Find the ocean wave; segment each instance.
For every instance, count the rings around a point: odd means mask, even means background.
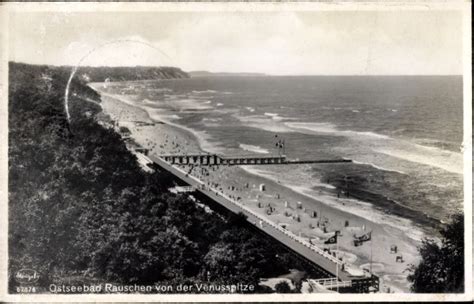
[[[391,137],[384,135],[368,131],[339,130],[334,124],[323,122],[324,123],[302,122],[286,122],[285,124],[289,127],[295,129],[301,129],[314,132],[315,133],[332,133],[336,135],[345,136],[361,136],[374,138],[381,139],[388,139]]]
[[[198,131],[173,122],[171,121],[180,118],[177,114],[171,114],[163,109],[159,109],[152,107],[137,104],[126,97],[120,95],[116,95],[107,93],[100,91],[101,96],[105,96],[119,101],[131,106],[141,109],[146,112],[148,116],[152,121],[161,122],[179,129],[192,134],[197,140],[199,145],[200,149],[212,153],[222,153],[225,151],[217,144],[211,143],[212,137],[207,133],[203,131]]]
[[[234,117],[247,126],[267,131],[277,133],[282,133],[295,132],[291,129],[278,121],[272,119],[265,116],[259,115],[241,116],[243,115],[234,114],[233,117]]]
[[[218,91],[212,90],[193,90],[192,93],[197,94],[213,94],[218,93]]]
[[[173,92],[173,90],[169,88],[159,88],[147,87],[147,91],[157,92],[160,93],[169,92]]]
[[[407,175],[408,174],[402,171],[391,169],[385,168],[381,166],[376,165],[372,163],[364,162],[353,160],[351,161],[356,164],[367,165],[379,170],[383,171],[394,172],[405,175]]]
[[[265,112],[264,115],[267,116],[274,117],[279,115],[280,114],[274,113]]]
[[[338,199],[331,195],[317,193],[313,188],[312,190],[313,185],[300,186],[302,184],[295,184],[289,181],[284,181],[283,185],[288,188],[311,199],[322,203],[328,206],[359,217],[371,222],[384,226],[385,225],[397,230],[401,231],[413,240],[420,242],[424,236],[424,232],[414,226],[412,221],[407,219],[402,218],[395,215],[390,215],[374,208],[374,206],[370,203],[351,198],[345,199]],[[276,175],[271,172],[262,170],[251,166],[245,166],[241,168],[249,173],[255,175],[271,180],[275,182],[281,181],[282,176]],[[344,205],[340,202],[346,201]]]
[[[219,128],[222,124],[222,118],[210,118],[206,117],[201,120],[201,121],[204,126],[211,128]]]
[[[462,143],[456,141],[444,140],[425,138],[421,138],[415,140],[416,143],[427,148],[437,148],[441,150],[445,150],[454,152],[458,152],[462,153],[463,151]]]
[[[383,154],[390,157],[441,169],[452,173],[463,174],[463,163],[462,154],[432,146],[424,146],[404,139],[394,138],[384,135],[368,131],[339,130],[335,125],[328,123],[314,123],[284,122],[286,126],[294,130],[298,130],[309,131],[315,133],[328,133],[349,138],[355,142],[351,149],[358,147],[368,152],[360,152],[359,155],[355,154],[350,157],[360,158],[361,153],[365,155],[374,154],[373,160],[366,160],[362,162],[383,170],[390,171],[395,171],[406,175],[405,171],[399,168],[408,168],[410,171],[410,166],[406,164],[390,162],[397,167],[386,168],[386,164],[377,164],[377,154]],[[412,166],[412,170],[417,169]]]
[[[244,150],[247,151],[253,152],[261,154],[267,154],[270,152],[266,149],[262,148],[258,146],[252,145],[243,144],[239,144],[239,147]]]
[[[366,132],[362,132],[348,131],[346,132],[352,133],[356,133],[354,134],[361,135],[375,138],[384,139],[392,139],[389,136],[376,133],[368,131]]]
[[[247,126],[271,132],[279,133],[283,133],[296,132],[284,124],[284,122],[297,120],[295,119],[297,118],[281,116],[275,113],[268,113],[268,112],[263,115],[241,115],[237,114],[233,115],[234,117]]]
[[[349,203],[343,205],[333,197],[317,195],[314,191],[303,186],[290,186],[291,189],[313,199],[324,203],[332,207],[355,215],[377,224],[388,226],[403,232],[406,235],[417,242],[421,242],[425,234],[414,226],[412,221],[393,215],[389,215],[374,208],[372,204],[354,199],[343,199]]]
[[[290,120],[292,119],[283,117],[276,113],[271,113],[265,112],[264,115],[270,117],[271,117],[272,120],[279,121],[286,120]]]
[[[225,151],[217,144],[210,143],[213,139],[211,135],[204,131],[198,131],[194,129],[173,122],[169,120],[170,116],[159,111],[155,111],[155,109],[147,107],[142,107],[148,114],[151,120],[161,122],[192,134],[197,140],[199,146],[201,150],[212,153],[222,153]],[[173,116],[174,114],[170,115]]]
[[[222,118],[213,118],[205,117],[201,120],[204,122],[218,122],[222,121]]]
[[[162,96],[166,99],[164,100],[176,100],[186,98],[188,98],[188,95],[186,94],[165,94]]]
[[[416,144],[412,144],[406,148],[402,147],[379,148],[374,150],[375,152],[384,154],[396,158],[416,163],[438,168],[452,173],[463,174],[463,154],[444,150],[434,147],[427,147]]]
[[[244,107],[250,112],[254,112],[255,110],[255,108],[249,107]]]
[[[285,125],[292,129],[298,130],[302,130],[311,131],[317,133],[336,133],[340,132],[340,131],[336,129],[334,125],[329,123],[314,123],[294,122],[289,122],[285,123]]]
[[[171,102],[167,102],[167,105],[179,111],[200,111],[213,109],[214,108],[210,105],[198,100],[190,98],[186,99],[180,99],[174,100]]]
[[[183,118],[181,117],[180,116],[175,114],[170,114],[172,115],[164,115],[161,117],[167,117],[171,119],[176,120]]]

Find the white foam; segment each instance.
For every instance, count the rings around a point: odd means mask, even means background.
[[[449,172],[459,174],[463,174],[463,163],[462,154],[454,152],[442,150],[434,147],[426,147],[414,143],[410,149],[405,149],[398,147],[390,147],[390,149],[383,148],[379,148],[373,151],[393,157],[438,168],[442,169]]]
[[[291,118],[287,118],[283,117],[276,113],[271,113],[265,112],[264,115],[270,117],[272,118],[270,119],[277,121],[281,121],[286,119],[287,120],[292,120]]]
[[[393,172],[399,173],[404,175],[408,175],[405,172],[397,170],[385,168],[374,164],[372,163],[364,162],[353,160],[351,161],[354,163],[359,164],[366,165],[370,166],[379,170]]]
[[[289,181],[285,181],[282,185],[294,191],[330,207],[361,217],[368,221],[387,226],[401,231],[414,240],[419,242],[423,238],[424,233],[413,225],[412,221],[393,215],[389,215],[374,208],[372,204],[370,203],[354,199],[336,198],[331,195],[323,194],[316,194],[312,188],[314,185],[301,186],[301,184],[293,184]],[[273,172],[266,171],[250,166],[245,166],[241,168],[250,173],[276,182],[280,181],[282,176],[276,176],[271,173]]]
[[[197,90],[193,90],[192,93],[197,94],[213,94],[218,92],[214,90],[203,90],[201,91]]]
[[[254,108],[250,107],[244,107],[250,112],[254,112],[256,110]]]
[[[212,118],[206,117],[201,120],[204,122],[218,122],[222,121],[222,118]]]
[[[369,132],[363,132],[347,131],[343,131],[346,132],[351,133],[359,135],[363,135],[364,136],[376,138],[383,139],[392,139],[389,136],[376,133],[368,131]]]
[[[166,116],[162,116],[164,117],[168,117],[174,120],[177,120],[182,118],[178,115],[174,114]]]
[[[293,132],[295,131],[286,126],[278,121],[272,119],[265,116],[259,115],[241,116],[243,115],[234,114],[233,116],[243,123],[247,126],[267,131],[271,132],[280,133],[284,133]]]
[[[266,149],[262,148],[258,146],[253,145],[239,144],[239,147],[244,150],[247,151],[263,154],[267,154],[270,152]]]
[[[155,121],[159,121],[167,124],[168,125],[172,126],[190,133],[194,135],[198,142],[198,144],[201,150],[213,153],[221,153],[224,151],[216,145],[209,142],[212,138],[207,132],[203,131],[198,131],[182,125],[173,122],[168,119],[167,115],[164,115],[159,112],[158,113],[154,112],[152,108],[145,107],[144,109],[147,111],[151,119]]]
[[[147,91],[162,92],[172,92],[173,90],[169,88],[159,88],[147,87]]]
[[[333,124],[327,123],[313,123],[293,122],[289,122],[285,123],[285,125],[292,129],[301,130],[311,131],[315,133],[337,133],[339,132],[335,127]]]
[[[311,131],[315,133],[331,133],[336,135],[345,136],[359,136],[375,138],[380,139],[389,139],[390,137],[380,134],[372,132],[361,132],[349,130],[339,130],[334,124],[328,123],[323,123],[301,122],[287,122],[284,124],[291,128],[295,129],[299,129]]]
[[[355,140],[355,144],[371,150],[373,152],[412,162],[439,168],[452,173],[463,174],[463,167],[462,154],[456,152],[444,150],[436,147],[428,147],[405,140],[401,139],[395,139],[388,136],[379,134],[372,132],[362,132],[347,130],[338,130],[333,124],[327,123],[311,123],[285,122],[284,124],[290,128],[297,130],[309,131],[318,134],[330,133],[339,136],[347,137]],[[381,170],[397,172],[407,174],[397,168],[387,168],[378,164],[374,161],[366,162],[363,162]],[[407,164],[398,164],[397,167],[401,166],[407,168]],[[365,153],[366,156],[371,153]],[[375,156],[374,160],[378,159]]]
[[[190,98],[186,99],[182,99],[174,100],[171,102],[166,103],[173,108],[174,108],[180,111],[184,111],[201,110],[199,111],[213,109],[213,107],[207,104],[205,104],[195,99]]]
[[[100,95],[109,97],[124,103],[131,106],[136,107],[145,111],[148,115],[151,120],[161,122],[193,134],[196,139],[201,150],[207,151],[213,153],[221,153],[224,151],[217,146],[210,143],[211,136],[207,133],[203,131],[197,131],[192,129],[175,123],[169,120],[169,118],[176,119],[181,118],[175,114],[167,114],[162,109],[158,109],[151,107],[140,105],[140,106],[123,96],[110,94],[100,91]]]
[[[164,94],[165,99],[168,100],[174,100],[183,98],[187,98],[189,96],[186,94]]]
[[[264,115],[272,117],[278,116],[278,114],[277,113],[273,113],[265,112]]]

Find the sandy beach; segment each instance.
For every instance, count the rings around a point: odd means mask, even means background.
[[[284,227],[302,239],[322,248],[327,248],[334,252],[338,249],[337,255],[345,262],[371,271],[381,278],[381,292],[409,292],[409,284],[406,278],[409,265],[418,263],[418,253],[416,248],[420,243],[417,237],[409,236],[404,229],[402,220],[399,227],[383,224],[383,218],[375,221],[347,211],[356,210],[362,203],[337,192],[323,183],[317,193],[311,193],[302,185],[283,184],[277,179],[265,175],[262,166],[220,166],[202,167],[180,166],[185,170],[205,183],[233,198],[268,220]],[[171,124],[167,121],[152,121],[147,112],[126,102],[122,97],[102,94],[102,105],[104,112],[121,126],[127,127],[131,132],[131,137],[139,144],[149,149],[151,155],[199,153],[204,151],[202,145],[191,130]],[[360,246],[353,246],[354,235],[360,236],[371,231],[372,240],[364,243]],[[324,245],[325,241],[336,233],[340,232],[338,244]],[[290,174],[294,165],[280,166],[273,165],[284,174]],[[144,126],[136,123],[137,121],[154,123]],[[397,253],[391,252],[392,246],[397,246]],[[401,255],[402,261],[396,261]],[[263,183],[265,190],[261,189]]]

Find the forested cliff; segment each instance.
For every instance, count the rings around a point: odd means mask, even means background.
[[[133,154],[129,152],[121,138],[113,129],[102,127],[95,118],[101,107],[85,100],[100,102],[100,96],[86,85],[86,81],[103,81],[107,78],[117,79],[142,79],[143,74],[125,72],[131,70],[92,68],[80,69],[79,75],[86,73],[89,78],[74,77],[70,94],[71,122],[67,122],[64,112],[64,92],[71,68],[30,65],[11,63],[9,69],[9,285],[10,292],[16,292],[19,285],[13,276],[20,269],[32,269],[39,273],[38,292],[47,292],[50,283],[76,282],[80,283],[95,282],[133,283],[140,284],[198,282],[258,284],[260,278],[286,273],[290,267],[304,268],[295,256],[267,237],[252,231],[242,216],[216,216],[199,207],[186,196],[172,194],[166,190],[177,181],[171,176],[159,170],[149,174],[140,169]],[[184,77],[187,75],[176,68],[166,68],[168,76]]]

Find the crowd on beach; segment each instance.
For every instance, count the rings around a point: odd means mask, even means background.
[[[291,201],[291,197],[287,197],[276,189],[267,185],[252,183],[238,176],[238,166],[215,165],[207,166],[191,165],[176,165],[188,174],[202,181],[207,189],[211,189],[232,200],[251,209],[256,214],[281,227],[290,231],[299,239],[310,244],[318,247],[342,262],[342,271],[349,265],[352,269],[360,256],[352,253],[358,251],[358,246],[365,246],[365,250],[372,245],[369,239],[369,244],[363,245],[363,242],[357,243],[356,236],[372,234],[365,225],[357,226],[351,224],[351,219],[332,218],[316,207],[309,207],[298,201]],[[396,263],[403,267],[406,262],[400,249],[396,244],[392,244],[386,251],[387,256],[392,256]],[[371,265],[363,265],[362,273],[373,270]],[[389,286],[381,286],[386,293],[391,290]],[[382,266],[378,262],[374,269],[378,269]]]
[[[216,190],[222,194],[240,203],[250,207],[258,213],[262,213],[267,216],[270,220],[275,220],[270,216],[279,214],[283,211],[284,216],[293,220],[295,224],[302,222],[303,214],[305,214],[316,220],[315,224],[310,223],[309,226],[313,229],[318,228],[320,231],[319,235],[324,234],[329,237],[335,233],[335,230],[331,229],[331,221],[325,216],[318,215],[318,211],[311,211],[306,209],[301,202],[293,204],[286,200],[278,193],[270,193],[267,187],[263,184],[258,185],[236,180],[235,168],[223,165],[216,165],[205,167],[190,165],[180,165],[180,167],[186,170],[187,174],[191,175],[205,182],[207,186]],[[323,238],[307,236],[309,242],[323,243]],[[286,228],[290,229],[291,224],[281,224]]]

